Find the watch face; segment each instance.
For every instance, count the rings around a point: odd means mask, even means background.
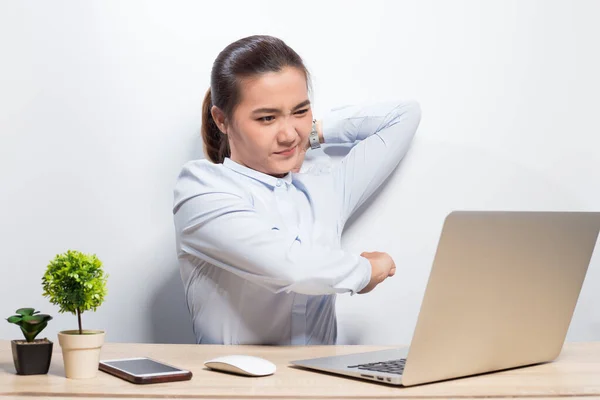
[[[312,149],[319,148],[320,146],[319,138],[318,137],[318,133],[316,129],[316,118],[312,123],[312,129],[309,136],[309,139],[311,146]]]
[[[309,137],[311,146],[312,149],[319,148],[320,146],[318,136],[315,131],[314,134],[312,132]]]

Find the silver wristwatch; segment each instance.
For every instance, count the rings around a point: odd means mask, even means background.
[[[309,136],[309,140],[311,149],[315,149],[321,147],[318,134],[316,127],[316,119],[312,121],[312,129]]]

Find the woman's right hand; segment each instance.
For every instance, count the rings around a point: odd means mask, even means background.
[[[382,252],[364,252],[360,255],[371,262],[371,278],[367,286],[360,291],[359,294],[364,294],[371,291],[379,284],[389,277],[392,277],[396,271],[395,263],[389,254]]]

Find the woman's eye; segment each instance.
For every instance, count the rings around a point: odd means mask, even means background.
[[[308,111],[308,109],[302,109],[304,110],[300,110],[295,113],[298,115],[302,115],[307,113]]]
[[[274,118],[274,116],[267,116],[259,118],[259,121],[265,122],[269,122],[273,120]]]

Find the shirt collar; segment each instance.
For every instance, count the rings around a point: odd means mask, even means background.
[[[259,181],[271,187],[276,187],[278,182],[284,182],[288,184],[292,184],[292,174],[290,173],[286,174],[284,177],[280,178],[275,177],[255,170],[240,164],[232,160],[228,157],[226,157],[223,162],[224,166],[234,171]],[[281,183],[278,185],[281,186]]]

